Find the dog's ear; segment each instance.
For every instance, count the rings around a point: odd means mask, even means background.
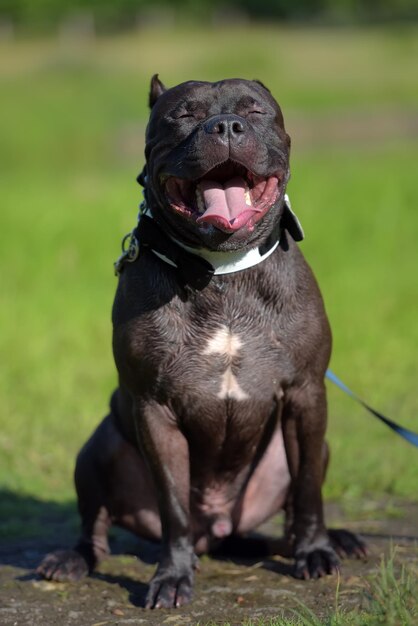
[[[149,97],[149,107],[152,108],[157,100],[166,90],[166,88],[159,78],[157,73],[152,76]]]

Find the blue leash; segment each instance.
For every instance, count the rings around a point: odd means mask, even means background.
[[[348,395],[359,403],[372,414],[379,419],[399,435],[413,445],[418,447],[418,434],[403,427],[397,424],[383,415],[379,412],[372,408],[367,404],[346,386],[329,368],[326,373],[326,377]]]

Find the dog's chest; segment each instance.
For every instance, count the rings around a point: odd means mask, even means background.
[[[268,310],[255,297],[247,298],[241,295],[226,299],[218,299],[199,302],[194,306],[180,307],[175,311],[175,303],[156,320],[155,337],[169,335],[163,349],[164,355],[159,364],[159,382],[169,394],[172,400],[199,397],[199,405],[205,399],[208,404],[223,402],[238,404],[259,400],[264,403],[280,393],[283,381],[289,373],[288,352],[279,337],[278,323],[274,311]]]
[[[273,395],[276,388],[280,382],[278,374],[279,353],[276,346],[272,340],[272,332],[253,322],[251,324],[227,319],[220,319],[217,325],[213,325],[208,332],[201,333],[194,346],[189,346],[185,348],[196,368],[196,381],[199,385],[200,391],[204,390],[209,398],[226,401],[231,400],[238,402],[255,399],[260,395],[264,398]]]

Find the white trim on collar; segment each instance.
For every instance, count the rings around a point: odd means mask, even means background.
[[[175,239],[172,239],[179,245],[187,251],[203,258],[213,266],[215,275],[228,274],[243,270],[259,264],[270,256],[278,246],[279,241],[276,242],[265,254],[261,255],[258,248],[251,249],[244,252],[242,251],[217,252],[202,248],[192,248]],[[169,261],[154,250],[152,251],[165,260]]]
[[[172,237],[171,238],[175,243],[187,251],[203,258],[213,266],[215,275],[219,275],[232,273],[252,267],[260,263],[269,257],[276,249],[279,244],[278,239],[269,250],[262,255],[257,247],[246,251],[237,251],[221,252],[213,251],[203,248],[193,248]],[[173,267],[178,267],[171,259],[151,248],[153,253],[162,260]],[[153,218],[150,208],[146,207],[143,214]],[[285,196],[285,201],[290,207],[290,201],[287,193]]]

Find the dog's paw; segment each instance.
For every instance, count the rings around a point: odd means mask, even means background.
[[[63,582],[71,581],[72,582],[77,581],[89,574],[89,567],[85,558],[80,553],[75,550],[60,550],[47,554],[36,570],[36,573],[48,580]]]
[[[145,608],[151,609],[158,608],[176,608],[184,605],[190,602],[192,598],[193,588],[193,570],[188,573],[182,575],[174,574],[171,568],[164,569],[158,571],[150,582],[149,589],[147,594]]]
[[[350,557],[359,558],[363,558],[367,556],[368,552],[366,543],[357,535],[349,531],[342,529],[330,529],[328,533],[332,546],[337,553],[342,558]]]
[[[331,546],[324,545],[319,547],[314,546],[310,549],[301,550],[296,552],[295,557],[295,567],[294,574],[296,578],[307,580],[313,578],[315,579],[330,574],[334,574],[338,572],[340,563],[337,554]]]

